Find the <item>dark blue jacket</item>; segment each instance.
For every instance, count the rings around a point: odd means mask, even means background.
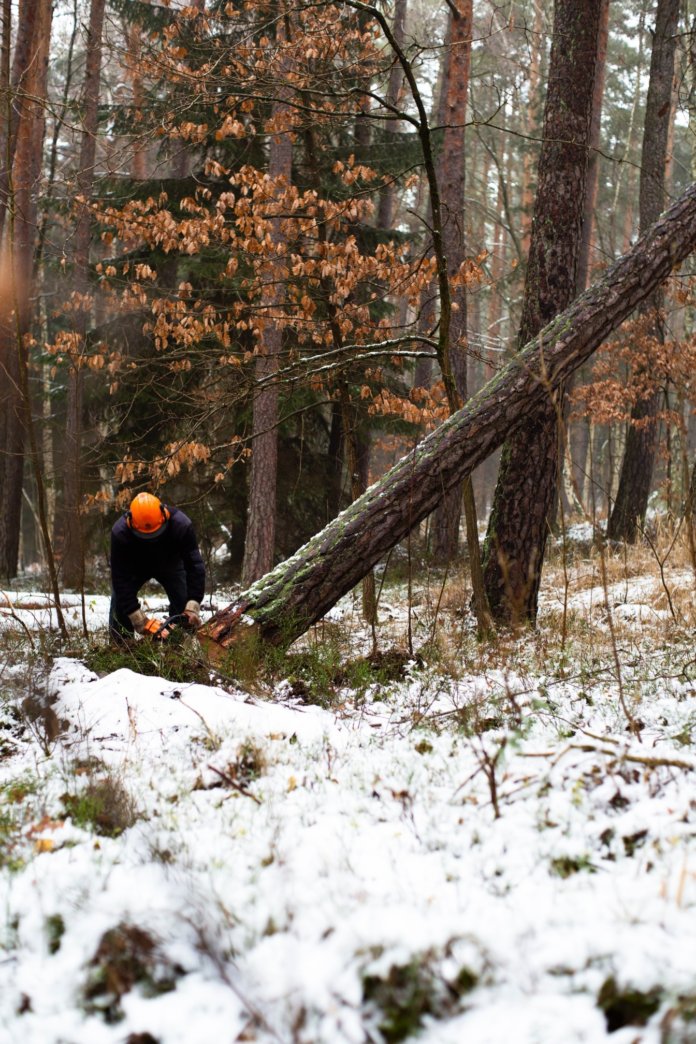
[[[113,590],[117,611],[126,616],[140,607],[136,592],[148,579],[154,579],[166,586],[167,578],[183,569],[186,575],[187,591],[187,600],[202,601],[205,587],[205,568],[191,520],[180,509],[168,507],[170,517],[162,534],[154,539],[143,539],[134,535],[123,516],[114,525],[111,532],[111,569]]]

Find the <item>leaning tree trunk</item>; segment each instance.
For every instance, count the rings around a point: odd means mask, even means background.
[[[639,208],[640,230],[645,229],[656,220],[664,207],[665,197],[665,178],[672,111],[672,92],[675,64],[676,35],[680,9],[680,0],[658,0],[647,98],[640,173]],[[652,480],[657,444],[657,417],[662,397],[662,389],[653,387],[650,393],[636,403],[632,411],[615,503],[607,527],[608,539],[635,543],[645,517]],[[663,344],[665,337],[663,313],[664,295],[659,287],[641,308],[648,324],[647,334],[659,344]]]
[[[212,652],[233,643],[242,630],[253,630],[263,641],[289,644],[320,618],[435,507],[445,492],[452,488],[507,439],[524,418],[546,401],[549,387],[556,388],[574,372],[627,316],[696,248],[696,183],[685,193],[624,257],[613,264],[599,281],[542,330],[482,391],[443,423],[361,497],[303,547],[213,617],[200,633]]]
[[[576,296],[577,264],[581,240],[602,0],[556,0],[552,47],[537,188],[518,344],[525,345]],[[545,546],[558,483],[559,459],[559,419],[561,415],[563,388],[556,388],[553,396],[549,390],[538,411],[529,416],[504,449],[486,539],[484,554],[485,586],[491,612],[498,622],[535,621]]]

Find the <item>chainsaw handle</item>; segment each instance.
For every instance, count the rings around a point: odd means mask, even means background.
[[[161,624],[157,632],[154,633],[152,637],[156,640],[161,638],[161,634],[173,625],[178,625],[183,626],[188,617],[183,613],[177,613],[166,618]]]

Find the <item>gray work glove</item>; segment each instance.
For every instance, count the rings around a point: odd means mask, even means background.
[[[200,607],[200,603],[194,600],[189,600],[186,604],[182,615],[185,617],[187,627],[192,630],[196,630],[201,626]]]
[[[140,608],[129,615],[128,617],[136,632],[159,641],[164,641],[169,637],[171,632],[163,627],[157,620],[148,617]]]
[[[149,620],[145,613],[139,607],[138,609],[127,615],[136,633],[141,634],[145,632]]]

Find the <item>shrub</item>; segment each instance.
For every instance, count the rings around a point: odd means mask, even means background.
[[[608,1032],[612,1033],[626,1026],[644,1026],[660,1006],[662,995],[661,989],[657,987],[649,991],[645,992],[629,987],[620,987],[612,976],[604,981],[599,993],[597,1003],[605,1016]]]
[[[416,1035],[422,1026],[424,1016],[429,1015],[435,1018],[442,1018],[451,1014],[458,1006],[461,999],[478,985],[479,976],[468,967],[462,967],[454,979],[446,980],[439,972],[437,966],[438,955],[433,951],[416,955],[409,963],[403,965],[393,964],[386,975],[367,974],[363,980],[363,999],[369,1006],[377,1009],[379,1022],[378,1029],[386,1044],[397,1044]]]
[[[88,668],[101,676],[112,673],[117,670],[127,668],[141,675],[161,677],[174,682],[188,682],[197,681],[204,684],[210,683],[210,671],[189,645],[172,639],[166,642],[158,642],[143,638],[119,646],[102,641],[90,643],[82,658]]]
[[[93,830],[102,836],[117,837],[136,822],[138,816],[133,799],[119,779],[112,774],[108,773],[98,778],[89,780],[86,786],[75,793],[65,793],[61,799],[66,813],[78,827]]]
[[[83,991],[85,1009],[90,1013],[101,1013],[107,1023],[118,1022],[123,1016],[120,1000],[137,985],[146,996],[151,997],[174,990],[177,979],[184,974],[184,969],[170,961],[162,952],[158,942],[152,934],[137,926],[125,923],[120,924],[104,933],[90,962],[90,973]]]

